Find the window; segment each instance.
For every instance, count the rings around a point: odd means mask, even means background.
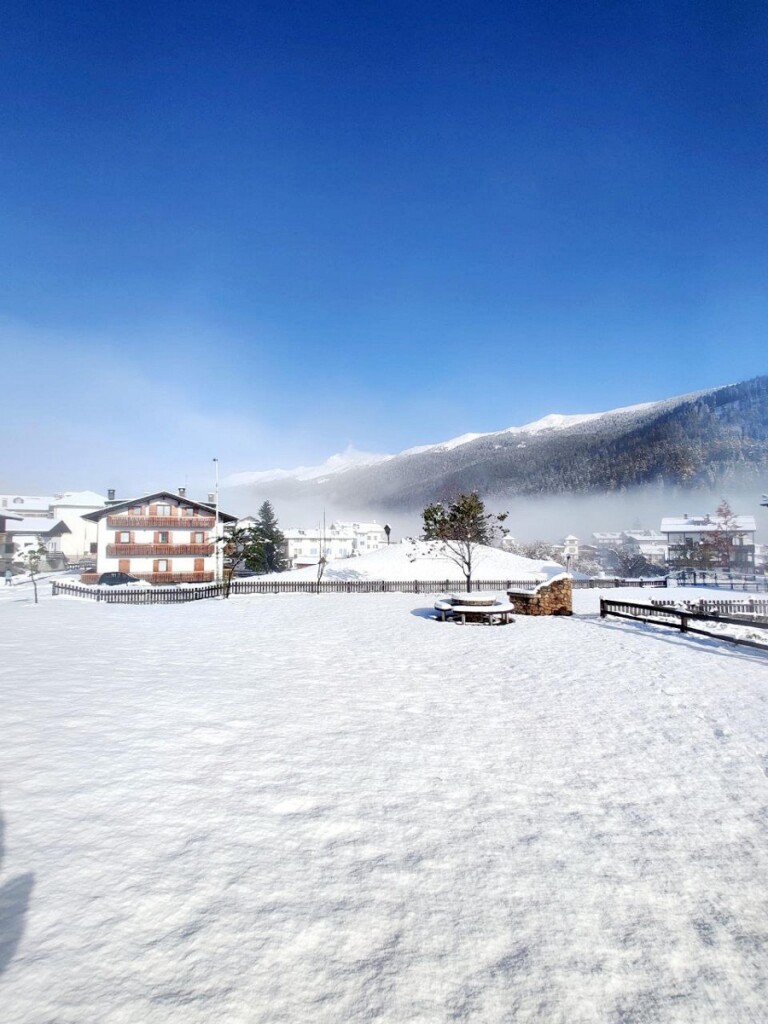
[[[168,531],[162,531],[157,533],[157,543],[162,544],[169,544],[169,536],[170,536]]]
[[[144,512],[144,508],[141,506],[136,506],[130,509],[130,515],[142,515]]]
[[[131,539],[130,532],[118,532],[117,537],[117,543],[126,544],[130,543]]]
[[[157,572],[169,572],[169,561],[164,559],[157,561]]]
[[[205,543],[205,532],[193,532],[191,535],[191,544],[201,544]]]
[[[156,506],[157,510],[157,516],[170,517],[171,513],[171,506],[167,504],[160,504]]]

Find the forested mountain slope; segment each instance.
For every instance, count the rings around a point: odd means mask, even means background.
[[[473,488],[485,495],[509,493],[520,495],[615,492],[649,484],[696,488],[715,488],[747,483],[765,489],[768,484],[768,375],[753,380],[626,410],[619,410],[569,426],[532,431],[509,430],[483,435],[455,446],[450,442],[310,480],[282,479],[263,484],[272,496],[309,497],[352,507],[415,508],[431,500],[447,498]]]

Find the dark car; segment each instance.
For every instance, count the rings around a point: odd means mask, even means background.
[[[99,576],[98,585],[118,585],[136,583],[144,583],[139,578],[128,573],[117,571],[103,573]]]

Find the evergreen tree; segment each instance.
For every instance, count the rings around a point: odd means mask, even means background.
[[[265,500],[259,508],[258,515],[253,531],[260,544],[255,547],[246,564],[249,569],[262,574],[285,571],[284,544],[285,538],[280,530],[274,510],[269,500]]]

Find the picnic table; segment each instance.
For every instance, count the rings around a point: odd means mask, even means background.
[[[451,594],[437,600],[434,607],[442,621],[452,620],[465,624],[469,622],[503,625],[515,620],[511,617],[514,610],[514,604],[500,600],[496,594],[477,592],[475,593]]]

